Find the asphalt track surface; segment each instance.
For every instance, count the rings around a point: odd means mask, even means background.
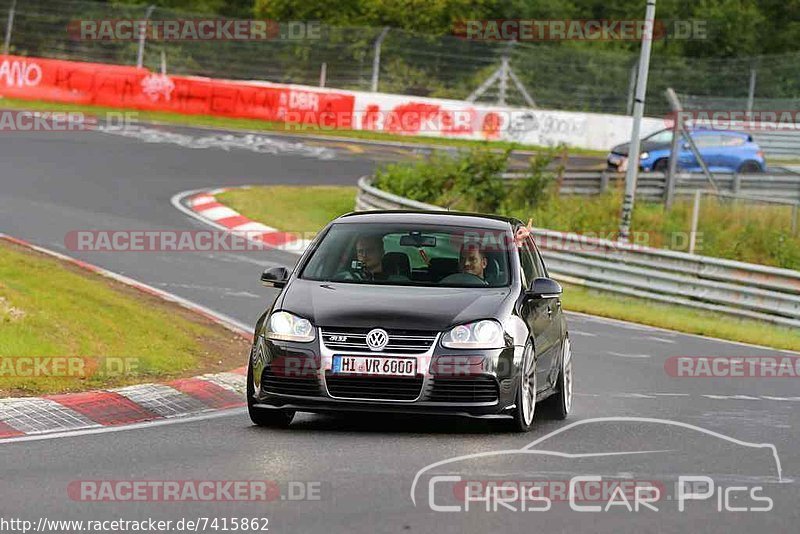
[[[299,415],[289,430],[270,430],[253,427],[243,410],[224,412],[208,418],[42,440],[0,444],[0,518],[126,520],[267,517],[270,532],[614,532],[750,532],[797,532],[800,461],[798,379],[676,379],[665,373],[664,362],[669,356],[781,355],[773,351],[573,314],[569,318],[577,373],[574,413],[565,423],[537,415],[537,427],[527,435],[510,434],[493,422],[418,418]],[[351,184],[385,158],[383,152],[333,147],[326,160],[296,149],[265,154],[241,149],[193,148],[96,132],[5,134],[0,142],[0,231],[96,264],[182,296],[250,325],[277,294],[259,286],[259,272],[268,265],[292,265],[297,256],[276,251],[231,253],[78,253],[65,250],[65,232],[84,229],[203,229],[207,228],[170,206],[170,197],[184,190],[247,184]],[[461,475],[464,479],[549,480],[559,482],[590,474],[662,483],[665,498],[656,503],[658,511],[643,508],[637,513],[618,506],[606,512],[577,512],[558,499],[548,511],[486,511],[484,503],[473,503],[469,511],[439,512],[429,506],[431,474]],[[319,500],[276,499],[272,502],[84,502],[71,499],[68,484],[83,480],[270,480],[278,482],[286,498],[290,482],[310,482],[321,491]],[[763,487],[755,492],[773,499],[771,512],[719,511],[718,496],[737,486]],[[679,475],[704,475],[714,480],[715,493],[709,500],[688,502],[681,513],[672,486]],[[577,421],[583,422],[535,446],[561,455],[513,453],[534,441]],[[456,460],[423,472],[411,493],[416,474],[428,465],[455,457],[500,450],[506,454]],[[757,507],[765,504],[733,491],[728,506]],[[453,496],[445,485],[433,487],[436,504]],[[774,444],[782,471],[779,484],[776,456],[769,449],[746,444]],[[592,420],[609,417],[630,418],[626,420]]]

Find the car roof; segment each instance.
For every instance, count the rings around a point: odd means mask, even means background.
[[[749,137],[749,134],[746,132],[727,130],[708,128],[694,128],[689,130],[693,134],[705,134],[726,135],[738,137]]]
[[[341,216],[333,222],[350,224],[371,223],[400,223],[411,222],[423,224],[475,227],[474,226],[488,229],[507,230],[510,225],[521,224],[520,220],[510,217],[464,212],[442,211],[407,210],[374,210],[376,211],[352,212]]]

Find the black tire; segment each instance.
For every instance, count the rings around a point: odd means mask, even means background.
[[[656,161],[653,166],[653,171],[656,172],[667,173],[668,171],[669,159],[663,158]]]
[[[737,173],[742,174],[755,174],[763,172],[760,165],[754,161],[746,161],[741,164],[737,170]]]
[[[251,420],[255,425],[263,427],[280,428],[287,428],[291,423],[295,415],[295,411],[283,410],[260,409],[255,407],[255,388],[253,376],[253,359],[251,355],[248,362],[247,385],[247,401],[248,413]]]
[[[573,402],[574,365],[571,351],[571,344],[568,337],[564,340],[564,347],[562,351],[559,374],[556,387],[558,391],[541,404],[546,407],[549,415],[558,420],[563,420],[567,418],[571,411]]]
[[[535,355],[533,349],[533,345],[529,343],[524,350],[523,359],[520,369],[517,391],[515,397],[515,408],[512,413],[513,417],[510,427],[512,431],[523,433],[530,431],[533,426],[535,414],[537,381]],[[531,403],[528,408],[526,404],[526,396],[528,396],[528,402]],[[530,397],[531,391],[532,386],[532,400]],[[526,385],[526,375],[527,377],[527,388]],[[530,374],[531,370],[532,365],[532,375]]]

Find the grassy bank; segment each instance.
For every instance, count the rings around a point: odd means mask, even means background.
[[[751,320],[743,320],[722,314],[695,310],[565,284],[564,301],[565,309],[613,318],[690,333],[790,350],[800,351],[800,331]],[[349,187],[312,187],[268,186],[231,191],[218,196],[221,201],[251,218],[285,230],[301,229],[305,231],[317,231],[330,220],[353,209],[355,188]],[[280,217],[285,215],[291,217],[291,224],[286,224]]]
[[[370,131],[322,128],[311,125],[289,124],[278,122],[254,119],[220,117],[208,115],[189,115],[176,113],[155,111],[141,111],[101,106],[85,105],[0,98],[0,108],[38,111],[73,111],[99,115],[111,112],[129,112],[136,113],[139,120],[145,122],[157,122],[178,125],[237,130],[257,131],[281,134],[324,136],[334,138],[346,138],[356,140],[394,142],[446,147],[464,147],[487,146],[498,149],[512,149],[536,151],[544,148],[533,145],[525,145],[503,141],[485,141],[401,135]],[[569,155],[605,156],[608,152],[576,148],[569,148]]]
[[[183,308],[68,264],[4,241],[0,239],[0,397],[63,392],[101,388],[229,370],[245,364],[249,343],[225,329]],[[38,369],[31,365],[35,361],[41,365]]]
[[[792,208],[788,206],[736,202],[714,197],[704,197],[700,206],[696,254],[792,269],[800,269],[800,233],[792,234]],[[509,214],[525,220],[532,216],[535,225],[549,229],[616,238],[624,190],[619,187],[604,194],[591,197],[547,195],[546,199],[527,209],[509,210]],[[633,237],[639,245],[688,252],[693,202],[691,198],[682,197],[676,200],[671,211],[666,212],[661,203],[637,201],[632,222]]]

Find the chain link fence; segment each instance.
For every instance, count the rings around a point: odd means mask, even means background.
[[[379,91],[420,96],[465,99],[499,68],[505,55],[509,66],[539,108],[627,114],[630,108],[637,52],[615,49],[607,43],[595,46],[584,43],[515,43],[468,40],[453,36],[432,36],[390,29],[381,43],[377,73],[372,69],[382,28],[346,28],[321,26],[318,39],[243,41],[147,41],[144,46],[143,65],[153,70],[162,69],[162,54],[169,73],[314,85],[324,82],[327,87],[370,91],[376,73]],[[81,20],[144,19],[148,13],[150,20],[203,19],[203,15],[145,6],[124,6],[76,0],[27,0],[23,1],[0,0],[0,20],[4,20],[9,54],[120,64],[136,65],[139,48],[137,41],[81,41],[68,34],[68,24]],[[660,116],[670,111],[663,94],[667,86],[688,95],[715,95],[713,101],[729,105],[746,99],[754,87],[753,107],[781,105],[783,109],[798,109],[800,90],[800,53],[749,58],[723,59],[680,58],[660,53],[656,45],[651,64],[647,113]],[[522,94],[510,83],[506,102],[513,105],[527,105]],[[498,98],[498,86],[483,92],[479,101],[495,102]],[[8,29],[8,16],[14,4],[12,26]]]

